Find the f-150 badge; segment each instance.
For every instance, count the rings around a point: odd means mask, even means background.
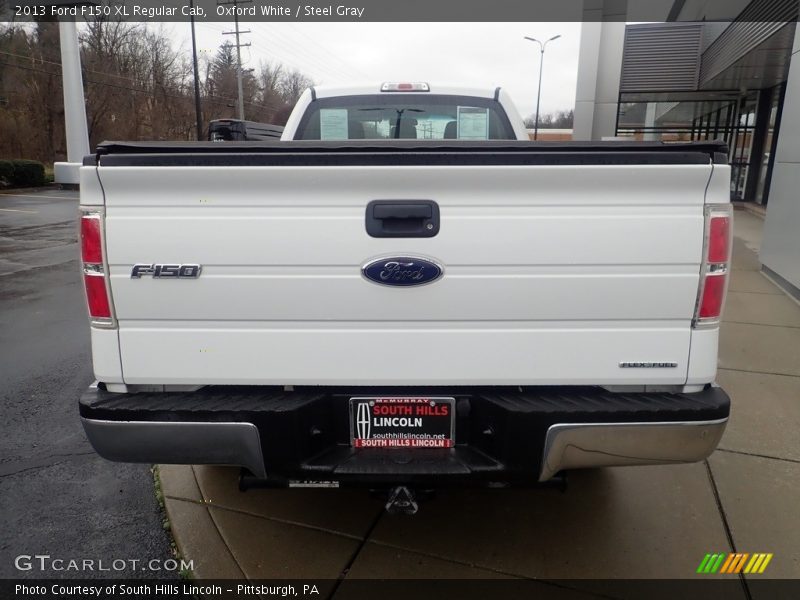
[[[131,271],[131,278],[138,279],[144,275],[148,275],[154,278],[199,278],[201,271],[201,265],[195,264],[163,264],[157,263],[155,264],[135,264]]]
[[[438,264],[428,259],[414,256],[394,256],[392,257],[382,257],[371,261],[362,267],[362,273],[365,278],[375,283],[388,286],[407,287],[423,285],[430,283],[440,278],[443,273],[443,268]]]

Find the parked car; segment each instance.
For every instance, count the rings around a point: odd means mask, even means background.
[[[208,140],[213,142],[228,141],[260,141],[265,140],[280,139],[283,132],[283,127],[277,125],[232,119],[219,119],[210,121],[208,131]]]

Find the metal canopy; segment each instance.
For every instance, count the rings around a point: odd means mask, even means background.
[[[727,67],[712,76],[707,66],[706,52],[703,58],[703,68],[701,72],[700,90],[748,90],[769,88],[779,84],[787,79],[795,28],[795,22],[782,24],[772,35]]]

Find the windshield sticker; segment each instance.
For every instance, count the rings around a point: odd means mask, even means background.
[[[327,109],[320,109],[320,140],[348,140],[348,109],[333,108]]]
[[[458,139],[473,140],[488,140],[488,108],[466,107],[458,106]]]

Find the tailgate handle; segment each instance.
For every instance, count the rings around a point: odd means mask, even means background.
[[[366,214],[366,231],[372,237],[433,237],[439,232],[439,208],[436,202],[428,200],[373,200],[367,205]]]
[[[392,219],[431,219],[433,210],[429,204],[410,203],[408,204],[381,204],[374,206],[373,215],[377,220]]]

